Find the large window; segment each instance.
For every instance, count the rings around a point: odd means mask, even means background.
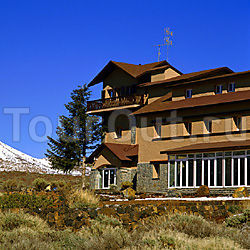
[[[232,152],[202,153],[203,154],[176,155],[170,156],[169,167],[169,172],[168,176],[169,180],[169,187],[198,187],[202,185],[206,185],[210,187],[218,187],[241,186],[250,186],[250,181],[248,177],[250,170],[250,151],[234,151]]]

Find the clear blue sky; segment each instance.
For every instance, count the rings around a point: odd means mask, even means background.
[[[157,60],[157,54],[156,49],[153,45],[163,41],[163,27],[170,27],[174,33],[173,46],[170,50],[169,57],[170,63],[185,73],[223,66],[227,66],[236,71],[250,70],[250,0],[228,0],[190,1],[182,0],[168,1],[164,0],[154,1],[107,1],[31,0],[17,1],[0,1],[0,87],[1,113],[0,140],[24,152],[36,157],[43,157],[47,146],[46,142],[41,143],[33,141],[30,137],[28,130],[31,120],[40,115],[45,116],[52,120],[54,133],[58,116],[65,112],[64,105],[69,99],[70,92],[79,84],[89,82],[110,59],[130,63],[149,63]],[[12,129],[12,117],[2,112],[6,108],[30,108],[30,113],[25,115],[21,119],[21,136],[19,142],[13,142]],[[43,135],[45,129],[41,122],[37,124],[37,135]],[[93,88],[93,98],[98,98],[100,86]]]

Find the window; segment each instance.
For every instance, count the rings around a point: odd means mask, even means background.
[[[161,123],[156,122],[154,126],[155,126],[155,129],[156,137],[160,138],[161,136]]]
[[[160,166],[157,162],[157,164],[153,164],[153,174],[152,178],[155,179],[159,179],[160,175]]]
[[[115,132],[116,139],[123,137],[122,136],[122,129],[120,127],[116,127]]]
[[[232,82],[228,84],[228,92],[235,92],[235,84],[236,83]]]
[[[102,99],[105,99],[105,92],[107,91],[103,90],[102,91]]]
[[[212,120],[206,120],[204,121],[206,129],[208,133],[212,133]]]
[[[186,98],[192,98],[192,89],[187,89],[186,92]]]
[[[196,187],[203,185],[207,185],[209,187],[220,187],[245,186],[249,186],[250,182],[249,174],[250,168],[250,151],[234,151],[232,152],[226,152],[208,153],[195,154],[194,156],[186,155],[186,158],[178,158],[178,154],[177,156],[172,155],[172,157],[168,164],[168,187],[171,188]]]
[[[236,127],[238,131],[241,130],[242,130],[242,117],[234,117],[233,119]]]
[[[190,122],[185,122],[184,125],[185,123],[185,127],[188,134],[191,135],[192,133],[192,123]]]
[[[116,94],[115,90],[111,89],[108,90],[109,96],[111,98],[112,98],[116,96]]]
[[[217,85],[216,88],[216,94],[222,94],[223,90],[223,85]]]

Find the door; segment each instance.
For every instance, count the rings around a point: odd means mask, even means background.
[[[108,188],[109,186],[109,170],[104,170],[103,173],[104,177],[102,178],[104,178],[103,183],[103,188]]]
[[[104,169],[103,172],[103,189],[107,189],[110,188],[110,185],[116,185],[116,169]]]

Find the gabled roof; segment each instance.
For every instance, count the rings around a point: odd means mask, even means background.
[[[164,60],[164,61],[157,62],[141,65],[131,64],[120,62],[110,61],[101,71],[88,85],[88,86],[92,86],[98,83],[103,81],[104,78],[114,70],[114,69],[119,68],[121,69],[132,77],[135,78],[142,76],[145,72],[149,72],[157,67],[161,67],[163,66],[170,67],[176,70],[173,66],[171,66],[168,62]]]
[[[138,145],[125,144],[111,143],[103,143],[87,158],[86,163],[91,162],[94,160],[94,156],[95,157],[105,148],[109,149],[119,160],[124,161],[131,161],[133,160],[129,157],[133,157],[138,155]]]
[[[186,82],[188,81],[201,79],[210,77],[214,76],[218,76],[227,74],[234,73],[232,70],[227,67],[219,67],[221,68],[217,68],[206,70],[185,74],[175,77],[164,80],[152,82],[143,83],[137,86],[142,87],[149,87],[164,84],[170,85],[180,83]]]
[[[210,95],[208,96],[194,97],[182,100],[176,101],[169,101],[169,93],[150,104],[147,105],[138,110],[133,113],[135,115],[142,115],[144,114],[158,112],[175,110],[191,108],[206,106],[213,105],[228,103],[243,101],[250,100],[250,90],[246,90],[248,91],[241,91],[233,92],[222,94]]]

